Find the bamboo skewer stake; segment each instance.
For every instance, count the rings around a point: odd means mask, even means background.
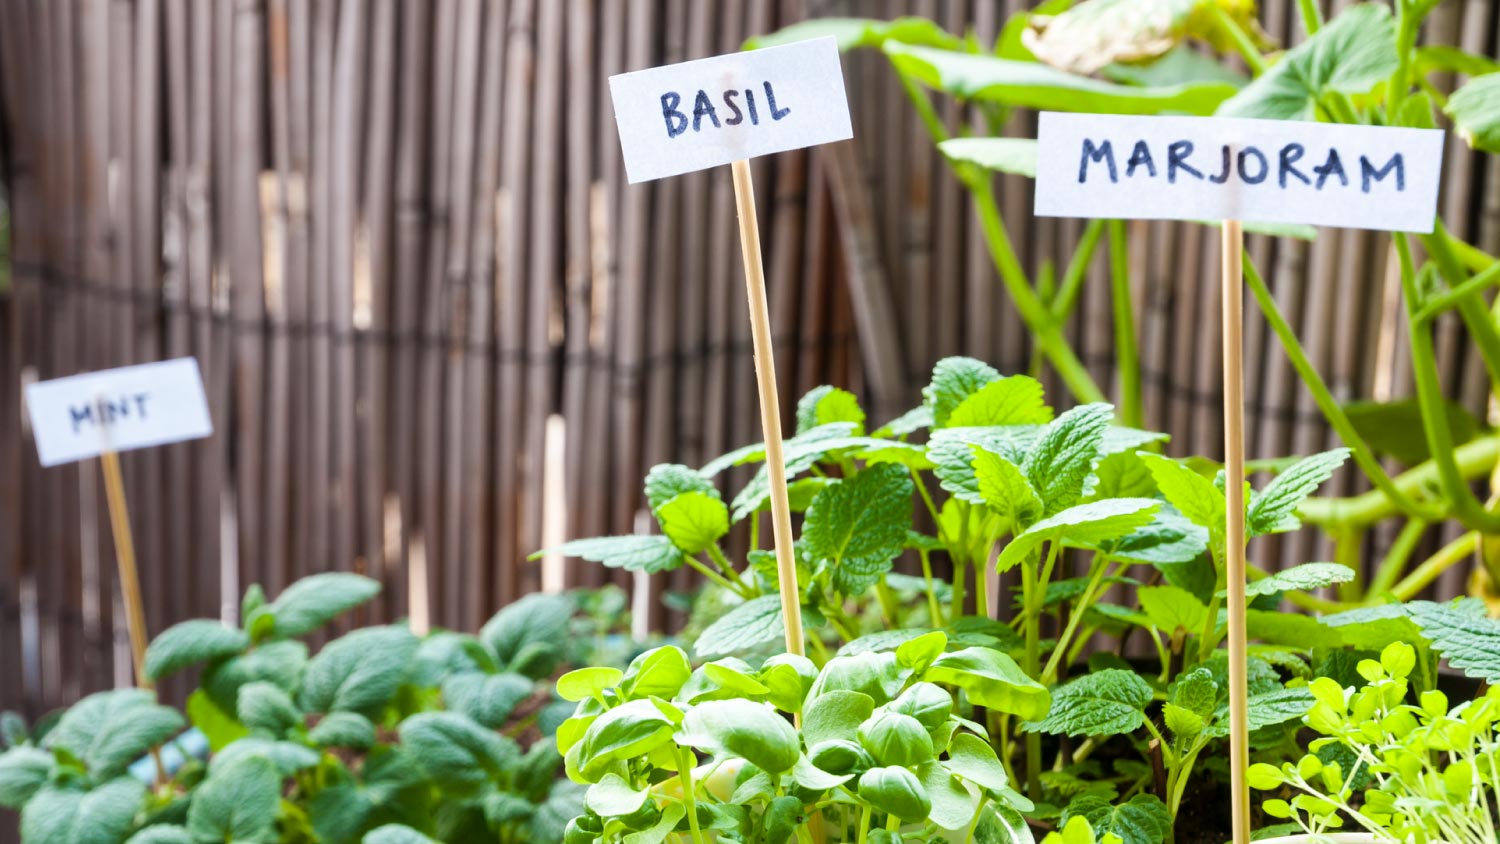
[[[1243,235],[1239,220],[1225,220],[1221,232],[1223,347],[1223,397],[1227,512],[1226,531],[1226,567],[1228,614],[1230,749],[1230,763],[1232,795],[1232,840],[1237,844],[1246,844],[1250,839],[1247,773],[1248,763],[1247,641],[1245,588],[1246,578],[1244,408],[1242,312],[1243,292]]]
[[[787,652],[803,656],[804,646],[784,459],[771,330],[751,172],[748,160],[742,159],[731,163],[751,328],[770,491],[774,543],[777,557],[779,586],[784,621]]]

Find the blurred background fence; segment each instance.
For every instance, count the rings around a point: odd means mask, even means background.
[[[9,261],[0,282],[0,706],[36,714],[127,679],[129,661],[100,484],[93,462],[41,471],[18,402],[23,381],[182,355],[200,359],[217,430],[211,439],[123,456],[152,634],[189,616],[234,616],[242,586],[257,581],[271,594],[308,572],[352,569],[383,580],[387,590],[363,620],[392,619],[429,605],[433,624],[473,629],[500,605],[532,589],[599,584],[616,573],[574,560],[551,568],[524,559],[550,540],[633,530],[644,470],[660,461],[696,464],[760,436],[728,170],[625,186],[605,81],[611,73],[734,50],[744,39],[809,15],[931,16],[950,29],[992,37],[1020,0],[865,2],[586,0],[0,0],[0,170],[10,215]],[[877,423],[915,404],[935,359],[969,353],[1011,373],[1032,368],[1031,342],[1000,287],[962,190],[935,153],[882,56],[856,53],[845,61],[856,140],[755,162],[784,412],[807,388],[830,382],[858,392]],[[1249,248],[1327,379],[1342,398],[1403,396],[1410,380],[1387,243],[1375,234],[1326,230],[1314,244],[1252,236]],[[1216,235],[1200,225],[1137,223],[1130,227],[1148,426],[1173,433],[1173,453],[1219,453]],[[1334,440],[1254,308],[1247,313],[1251,457],[1320,451]],[[1500,250],[1500,167],[1451,145],[1442,208],[1459,235]],[[1026,265],[1065,262],[1082,224],[1031,218],[1028,182],[1002,178],[1002,209]],[[1112,384],[1112,326],[1106,258],[1098,255],[1068,332],[1096,379]],[[1494,55],[1500,18],[1490,0],[1446,0],[1424,37]],[[1457,322],[1443,324],[1439,352],[1451,395],[1483,414],[1488,387]],[[1293,0],[1264,0],[1265,28],[1285,44],[1299,37]],[[1326,554],[1318,537],[1304,536],[1266,552],[1270,566]],[[943,100],[939,112],[954,126],[972,117]],[[656,604],[651,625],[674,623]]]

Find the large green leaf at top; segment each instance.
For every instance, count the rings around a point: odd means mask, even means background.
[[[681,494],[691,492],[699,492],[718,499],[719,495],[717,487],[708,479],[695,470],[680,464],[659,464],[649,469],[644,482],[644,491],[652,511],[656,512],[666,503]]]
[[[1049,423],[1053,418],[1052,410],[1044,401],[1044,390],[1040,382],[1028,376],[1017,375],[1001,377],[986,384],[964,398],[947,414],[947,425],[953,427],[976,427]]]
[[[871,586],[891,567],[904,548],[908,530],[911,526],[913,485],[909,473],[898,464],[882,464],[865,468],[852,477],[830,485],[817,495],[807,512],[799,550],[811,562],[829,566],[833,588],[846,595],[858,595]]]
[[[940,655],[926,670],[924,679],[931,682],[950,684],[963,689],[972,703],[1002,712],[1018,715],[1025,720],[1039,720],[1045,717],[1050,707],[1050,694],[1046,688],[1032,679],[1007,655],[988,648],[973,647]]]
[[[49,784],[36,793],[21,812],[20,825],[21,840],[29,844],[120,844],[127,836],[137,813],[142,810],[146,787],[138,781],[128,777],[118,777],[88,791],[57,784]]]
[[[727,533],[729,528],[729,513],[727,507],[719,498],[716,490],[713,495],[698,491],[690,491],[678,495],[663,504],[657,512],[664,534],[685,554],[696,555],[715,543]]]
[[[1450,665],[1468,676],[1483,679],[1490,683],[1500,683],[1500,622],[1481,614],[1471,613],[1457,605],[1420,601],[1407,604],[1407,610],[1425,637],[1431,641],[1433,649],[1446,658]]]
[[[46,747],[64,750],[82,762],[96,781],[102,781],[124,773],[129,765],[153,747],[162,743],[185,726],[185,720],[173,709],[157,704],[151,692],[134,689],[119,689],[90,695],[69,709],[47,735],[44,743]]]
[[[1395,24],[1387,5],[1366,2],[1349,7],[1310,38],[1288,51],[1270,68],[1220,107],[1216,116],[1275,119],[1307,120],[1316,119],[1318,101],[1327,93],[1336,92],[1352,96],[1368,94],[1392,75],[1398,64]]]
[[[745,42],[744,49],[759,49],[830,36],[836,38],[840,52],[863,47],[878,47],[889,40],[912,44],[921,44],[950,49],[958,49],[963,44],[959,39],[943,30],[931,20],[919,17],[903,17],[888,21],[859,18],[826,17],[799,22],[767,35],[752,37]]]
[[[289,586],[266,608],[274,618],[274,635],[280,638],[301,636],[321,627],[338,615],[371,600],[381,589],[379,582],[361,575],[345,572],[324,572],[301,579]]]
[[[1141,498],[1123,498],[1095,501],[1075,506],[1035,523],[1012,539],[997,558],[997,568],[1003,572],[1013,567],[1044,542],[1061,542],[1075,546],[1092,547],[1126,536],[1151,522],[1154,514],[1161,506],[1157,500]]]
[[[1141,677],[1132,671],[1121,669],[1105,669],[1082,676],[1053,690],[1051,710],[1044,719],[1024,724],[1026,731],[1077,736],[1108,736],[1133,732],[1144,724],[1145,709],[1153,699],[1153,690]]]
[[[1500,73],[1492,73],[1471,79],[1451,95],[1444,110],[1453,121],[1457,132],[1472,148],[1491,153],[1500,152]]]
[[[1037,143],[1034,138],[977,137],[973,138],[955,138],[938,143],[939,150],[952,161],[976,165],[985,169],[1007,174],[1035,178],[1037,166]]]
[[[888,42],[882,47],[898,70],[935,89],[963,98],[990,101],[1012,106],[1059,111],[1147,115],[1168,112],[1207,116],[1235,93],[1235,86],[1222,82],[1196,82],[1169,86],[1143,87],[1121,85],[1069,73],[1035,63]]]

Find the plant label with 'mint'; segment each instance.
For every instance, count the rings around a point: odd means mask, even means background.
[[[1039,118],[1035,213],[1046,216],[1281,222],[1424,233],[1433,231],[1443,151],[1443,133],[1438,130],[1236,118],[1159,117],[1043,112]]]
[[[612,76],[609,81],[628,179],[632,184],[695,171],[771,153],[849,139],[852,133],[837,43],[832,36],[787,45],[696,60]]]
[[[106,451],[125,451],[211,436],[213,430],[196,358],[186,357],[87,373],[26,385],[25,399],[41,464],[48,467],[96,456]]]

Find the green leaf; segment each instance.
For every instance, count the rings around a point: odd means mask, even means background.
[[[766,699],[779,709],[788,712],[800,712],[808,692],[819,673],[813,662],[805,657],[794,654],[779,654],[764,661],[757,679],[767,688]]]
[[[685,554],[696,555],[715,543],[727,533],[729,528],[729,510],[717,496],[695,491],[681,494],[662,505],[657,514],[665,534]]]
[[[1078,736],[1107,736],[1128,733],[1140,728],[1144,721],[1144,710],[1154,697],[1151,687],[1134,672],[1120,669],[1106,669],[1080,677],[1057,688],[1053,692],[1051,709],[1046,717],[1024,725],[1025,731]]]
[[[718,757],[728,756],[744,759],[758,768],[773,775],[791,771],[801,753],[798,733],[789,722],[768,705],[741,699],[730,699],[702,703],[688,710],[676,738],[678,744],[704,750]]]
[[[685,806],[680,803],[670,803],[662,811],[661,817],[650,828],[637,832],[626,834],[623,839],[623,844],[662,844],[683,820],[686,814]]]
[[[1321,617],[1323,623],[1338,630],[1347,646],[1361,649],[1379,651],[1393,642],[1416,642],[1422,635],[1421,630],[1412,619],[1405,604],[1391,603],[1377,606],[1359,608]]]
[[[1176,460],[1151,453],[1141,453],[1140,458],[1145,461],[1163,496],[1189,520],[1213,533],[1224,532],[1227,509],[1225,493],[1216,487],[1213,482]]]
[[[605,667],[587,667],[573,670],[558,678],[556,688],[557,695],[565,700],[576,702],[589,698],[619,685],[625,674],[617,668]]]
[[[972,734],[960,732],[954,735],[948,748],[949,758],[944,764],[952,773],[992,792],[999,792],[1009,787],[1009,778],[993,747],[985,740]]]
[[[902,767],[872,768],[861,775],[858,782],[858,794],[860,799],[871,805],[876,806],[908,823],[918,823],[926,820],[932,806],[930,797],[914,773]]]
[[[134,688],[95,693],[85,698],[66,712],[43,740],[44,747],[64,750],[84,763],[94,781],[105,781],[124,773],[134,761],[185,727],[184,719],[172,709],[156,703],[152,693]]]
[[[1170,688],[1168,698],[1170,703],[1205,718],[1213,714],[1219,695],[1218,685],[1208,669],[1200,667],[1179,677]]]
[[[1031,377],[1018,375],[1001,377],[987,383],[967,396],[952,410],[947,419],[947,427],[983,427],[1050,423],[1053,418],[1052,409],[1045,404],[1043,386]]]
[[[193,838],[185,826],[170,824],[156,824],[144,828],[126,840],[126,844],[194,844]]]
[[[988,170],[1006,174],[1035,178],[1037,166],[1037,141],[1029,138],[956,138],[940,142],[937,147],[952,162],[971,164]]]
[[[1425,75],[1435,72],[1446,72],[1476,77],[1500,71],[1500,63],[1489,57],[1470,53],[1452,46],[1436,44],[1416,47],[1415,65],[1418,74]]]
[[[586,800],[586,805],[590,811],[603,817],[614,817],[633,814],[644,806],[649,796],[649,791],[633,789],[623,778],[615,774],[607,774],[588,788]]]
[[[1160,502],[1150,499],[1107,499],[1073,506],[1038,522],[1013,538],[997,558],[997,569],[1002,572],[1014,567],[1044,542],[1063,542],[1068,545],[1091,547],[1125,536],[1149,523],[1160,506]]]
[[[1342,564],[1323,562],[1301,564],[1247,584],[1246,589],[1247,598],[1289,591],[1305,591],[1351,581],[1357,576],[1353,570]]]
[[[1417,601],[1406,604],[1408,612],[1434,650],[1446,658],[1450,665],[1468,676],[1482,679],[1490,683],[1500,683],[1500,622],[1483,615],[1470,615],[1451,604]]]
[[[1201,633],[1207,620],[1208,608],[1191,593],[1183,588],[1169,586],[1141,587],[1137,593],[1141,607],[1154,627],[1170,635],[1179,629],[1190,634]]]
[[[821,425],[840,422],[851,423],[855,426],[853,432],[858,434],[863,432],[866,417],[855,396],[847,391],[826,385],[813,388],[799,400],[796,413],[797,426],[796,433],[801,434]]]
[[[1064,811],[1060,822],[1065,826],[1073,817],[1084,817],[1098,836],[1117,834],[1124,844],[1162,844],[1171,830],[1171,817],[1166,807],[1159,798],[1151,794],[1138,794],[1128,801],[1116,806],[1101,798],[1093,796],[1081,796],[1071,801]]]
[[[1010,657],[992,649],[973,647],[941,655],[926,671],[924,679],[937,683],[948,683],[963,689],[973,704],[1020,716],[1023,720],[1039,720],[1045,717],[1050,705],[1050,694],[1045,687],[1028,677]]]
[[[521,759],[521,754],[514,741],[485,728],[467,716],[452,712],[424,712],[412,716],[401,722],[398,728],[401,741],[411,760],[437,787],[459,791],[470,791],[490,779],[497,779],[514,769]]]
[[[924,403],[932,412],[933,427],[938,428],[950,427],[949,417],[963,401],[990,383],[1002,378],[996,369],[978,360],[966,357],[949,357],[938,361],[934,368],[929,385],[923,389]]]
[[[902,688],[905,671],[891,652],[867,652],[857,654],[836,656],[825,664],[809,691],[809,698],[816,698],[837,689],[856,691],[868,695],[878,704],[889,702]]]
[[[239,761],[248,758],[260,758],[271,762],[282,776],[291,776],[300,771],[314,767],[322,760],[319,753],[303,744],[284,740],[271,740],[259,737],[250,737],[236,742],[213,756],[209,765],[210,773],[232,767]]]
[[[323,788],[310,798],[306,804],[308,820],[318,840],[327,844],[343,844],[356,841],[374,807],[368,794],[352,781],[345,780]]]
[[[319,747],[326,748],[335,747],[367,750],[375,745],[377,736],[374,724],[364,716],[351,712],[336,712],[326,716],[310,730],[308,736],[310,741]]]
[[[1299,719],[1305,715],[1315,702],[1311,692],[1305,687],[1279,688],[1250,695],[1248,699],[1248,728],[1253,731]],[[1210,736],[1221,737],[1229,734],[1228,711],[1226,704],[1217,710],[1214,719],[1206,731]]]
[[[203,733],[208,742],[210,750],[216,753],[233,743],[247,737],[250,732],[231,715],[223,710],[204,690],[200,689],[190,694],[187,700],[185,710],[191,724]]]
[[[685,563],[682,553],[668,536],[624,535],[573,540],[555,548],[556,552],[567,557],[577,557],[609,567],[654,574],[677,569]],[[530,559],[537,559],[554,548],[531,555]]]
[[[1220,107],[1216,116],[1293,120],[1315,120],[1318,101],[1327,94],[1336,92],[1352,96],[1367,94],[1391,77],[1398,64],[1395,24],[1388,8],[1377,3],[1359,3],[1348,8],[1304,42],[1289,50],[1270,68]]]
[[[1304,650],[1325,647],[1339,647],[1344,644],[1342,636],[1337,629],[1328,626],[1316,619],[1298,614],[1252,609],[1247,610],[1247,633],[1251,639],[1274,644],[1288,645]],[[1226,616],[1221,615],[1221,624]]]
[[[412,828],[401,824],[391,823],[380,826],[366,834],[362,840],[362,844],[442,844]]]
[[[1135,451],[1121,451],[1109,455],[1100,461],[1086,489],[1086,498],[1093,500],[1105,498],[1136,497],[1155,497],[1158,493],[1158,488],[1149,468]]]
[[[282,778],[275,765],[267,759],[247,756],[214,771],[194,793],[188,812],[187,826],[194,839],[199,842],[274,844],[279,840],[276,829],[276,817],[281,794]]]
[[[274,618],[274,632],[279,639],[302,636],[323,626],[341,613],[365,603],[378,594],[381,588],[379,582],[361,575],[344,572],[325,572],[302,578],[285,589],[268,608]]]
[[[267,731],[278,736],[303,722],[302,715],[288,693],[273,684],[261,680],[241,687],[238,702],[238,720],[248,727]]]
[[[482,725],[495,730],[503,727],[518,706],[532,696],[536,686],[532,680],[520,674],[509,672],[489,675],[478,672],[465,672],[449,676],[442,684],[443,697],[448,709],[466,714]]]
[[[1294,530],[1302,524],[1295,514],[1297,508],[1343,464],[1350,454],[1348,448],[1339,448],[1304,458],[1280,473],[1260,492],[1252,496],[1248,505],[1246,527],[1251,537]]]
[[[352,711],[372,715],[390,700],[404,680],[407,664],[416,650],[418,641],[405,626],[392,626],[358,629],[330,643],[307,664],[299,700],[307,712]]]
[[[860,725],[857,732],[859,743],[879,765],[891,765],[912,768],[935,758],[932,738],[923,724],[911,716],[888,709],[881,709]]]
[[[1376,453],[1389,456],[1411,467],[1431,458],[1425,436],[1413,436],[1413,432],[1423,430],[1421,404],[1416,398],[1389,402],[1357,401],[1345,404],[1342,409],[1359,434]],[[1444,406],[1455,446],[1469,442],[1479,435],[1483,426],[1476,417],[1457,402],[1447,401]]]
[[[1451,95],[1444,110],[1453,121],[1457,133],[1474,149],[1492,153],[1500,152],[1500,75],[1491,73],[1471,79]]]
[[[1203,716],[1177,704],[1167,703],[1162,708],[1163,722],[1174,738],[1179,740],[1190,739],[1199,735],[1206,729],[1207,723]]]
[[[1208,536],[1206,529],[1194,524],[1175,512],[1163,509],[1156,512],[1150,523],[1117,540],[1100,543],[1099,548],[1118,560],[1162,566],[1187,563],[1196,559],[1207,549]]]
[[[1044,514],[1049,516],[1071,507],[1081,499],[1085,482],[1101,455],[1101,445],[1113,418],[1113,407],[1102,403],[1094,403],[1076,407],[1064,413],[1044,428],[1040,439],[1028,453],[1021,467],[1044,506]]]
[[[143,670],[150,680],[158,680],[196,664],[226,657],[243,651],[250,646],[249,636],[243,631],[209,620],[190,620],[173,625],[153,640],[147,650]]]
[[[239,689],[246,684],[260,680],[267,681],[289,692],[296,688],[307,661],[307,646],[303,642],[287,640],[262,643],[251,650],[208,665],[201,674],[201,686],[215,704],[230,717],[236,712]]]
[[[58,784],[49,784],[38,790],[22,810],[19,825],[21,840],[29,844],[118,844],[126,838],[145,797],[145,786],[130,777],[117,777],[87,792]]]
[[[680,464],[658,464],[648,471],[644,484],[644,491],[653,513],[657,513],[664,504],[681,494],[695,492],[718,498],[719,492],[716,486],[708,479],[695,470]]]
[[[855,426],[850,423],[829,423],[794,436],[784,442],[783,456],[788,465],[788,478],[804,470],[832,449],[878,444],[877,440],[853,436]],[[765,461],[765,446],[763,442],[737,448],[708,462],[698,472],[705,477],[713,477],[733,466]],[[802,467],[793,471],[793,464]]]
[[[953,775],[950,763],[929,762],[916,768],[915,772],[923,788],[930,797],[931,806],[929,819],[938,826],[948,831],[957,833],[966,828],[974,817],[977,799],[975,794]]]
[[[0,754],[0,807],[18,810],[46,783],[53,766],[53,755],[44,751],[30,746],[17,746]]]
[[[972,463],[978,499],[992,510],[1004,523],[1024,529],[1041,517],[1043,509],[1041,501],[1020,467],[996,453],[973,446],[974,455]]]
[[[632,698],[645,698],[653,695],[665,699],[673,698],[688,680],[692,670],[686,652],[674,645],[668,645],[652,649],[637,656],[628,666],[620,683],[621,691]]]
[[[839,688],[816,696],[810,696],[804,708],[802,732],[807,745],[810,749],[829,741],[856,742],[858,726],[869,718],[875,706],[874,699],[867,694]]]
[[[913,486],[909,473],[898,465],[884,464],[868,467],[849,478],[829,485],[814,500],[806,515],[799,549],[810,560],[828,566],[834,589],[846,595],[859,595],[875,583],[893,564],[904,548],[907,532],[911,528]]]
[[[522,674],[534,680],[550,677],[561,659],[569,633],[569,621],[575,609],[575,601],[567,595],[533,593],[520,598],[498,612],[480,629],[480,638],[496,656],[499,668]],[[656,538],[668,543],[664,538]]]
[[[921,429],[933,427],[934,421],[932,408],[925,404],[910,410],[882,426],[873,435],[877,437],[902,437]]]
[[[915,637],[900,644],[896,649],[897,660],[900,665],[919,673],[947,649],[948,636],[941,631],[932,631]]]
[[[1101,69],[1100,75],[1115,82],[1144,86],[1170,85],[1188,81],[1219,81],[1241,88],[1249,81],[1243,74],[1221,62],[1217,57],[1200,51],[1187,44],[1180,44],[1153,61],[1141,62],[1116,62]]]
[[[647,699],[627,702],[600,715],[588,728],[578,747],[584,775],[590,777],[599,776],[614,762],[643,756],[655,749],[670,743],[677,726],[653,703]]]
[[[704,629],[693,644],[695,654],[701,659],[714,659],[747,651],[784,637],[784,626],[779,594],[769,594],[753,598],[735,607]]]
[[[1154,114],[1174,112],[1207,116],[1237,91],[1232,84],[1211,81],[1152,87],[1125,86],[1067,73],[1039,64],[888,42],[882,47],[898,70],[933,88],[961,98],[1001,103],[1009,106],[1047,110],[1123,114]]]
[[[844,52],[863,47],[878,47],[887,40],[957,49],[962,45],[959,39],[943,30],[930,20],[918,17],[903,17],[888,21],[858,18],[822,17],[793,24],[773,33],[748,39],[743,49],[757,49],[788,44],[832,35],[837,40],[839,51]]]

